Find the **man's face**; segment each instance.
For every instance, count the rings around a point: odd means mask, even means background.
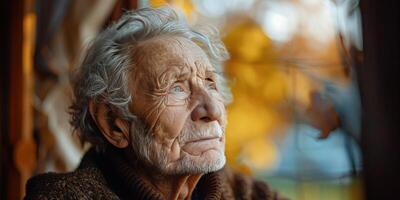
[[[223,167],[225,163],[224,146],[225,142],[224,131],[226,123],[226,114],[222,96],[219,91],[217,80],[218,75],[203,50],[193,42],[182,37],[166,36],[153,39],[142,43],[135,54],[138,58],[132,80],[133,98],[131,109],[146,125],[149,131],[139,137],[147,137],[143,142],[132,144],[133,149],[142,148],[142,152],[147,151],[149,155],[145,156],[150,164],[154,165],[164,173],[171,174],[203,173],[217,170]],[[131,134],[138,134],[135,127],[131,127]]]

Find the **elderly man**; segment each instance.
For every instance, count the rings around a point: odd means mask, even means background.
[[[93,148],[84,156],[80,165],[74,172],[62,174],[50,173],[37,176],[28,181],[26,199],[52,199],[56,198],[87,199],[278,199],[277,195],[268,188],[265,184],[235,172],[224,166],[226,161],[224,153],[226,117],[225,107],[230,100],[230,94],[225,84],[220,64],[227,59],[228,54],[215,29],[204,27],[192,28],[168,6],[160,9],[146,8],[127,13],[117,22],[99,34],[90,46],[86,56],[74,77],[73,84],[75,98],[71,110],[72,118],[71,122],[83,142],[89,142]]]

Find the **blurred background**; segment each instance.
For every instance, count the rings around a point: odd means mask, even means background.
[[[74,170],[88,146],[81,146],[76,136],[71,134],[68,111],[72,96],[68,76],[81,60],[86,45],[105,27],[119,18],[124,11],[149,6],[156,7],[168,4],[181,12],[193,24],[206,23],[217,26],[232,58],[224,64],[235,101],[228,107],[227,145],[226,150],[229,165],[242,172],[267,182],[284,196],[297,200],[345,200],[384,199],[393,195],[396,190],[399,170],[397,148],[399,125],[395,119],[399,107],[397,75],[394,70],[399,66],[398,16],[395,2],[381,2],[350,0],[84,0],[15,0],[1,3],[1,24],[4,29],[1,34],[1,99],[1,199],[19,199],[23,197],[25,181],[33,175],[50,171],[63,172]]]

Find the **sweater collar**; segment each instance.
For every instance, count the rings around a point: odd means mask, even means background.
[[[97,160],[109,185],[115,193],[123,199],[127,198],[144,199],[155,199],[160,200],[165,199],[162,194],[151,185],[149,181],[146,180],[139,174],[137,169],[124,158],[122,150],[109,149],[102,153],[97,153]],[[192,195],[192,199],[208,199],[206,200],[221,199],[222,193],[221,189],[222,181],[221,170],[219,171],[203,175],[196,187]]]

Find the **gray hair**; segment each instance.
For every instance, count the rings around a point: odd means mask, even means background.
[[[215,28],[207,26],[195,27],[189,26],[182,14],[178,15],[171,7],[163,7],[159,8],[144,8],[133,11],[128,11],[115,23],[111,25],[97,36],[88,47],[87,52],[80,66],[73,75],[72,81],[74,97],[70,112],[72,116],[71,122],[74,132],[78,133],[82,143],[87,142],[91,143],[98,150],[102,150],[107,144],[104,136],[100,134],[96,125],[89,112],[89,101],[92,100],[97,103],[103,103],[109,107],[108,120],[112,120],[118,117],[130,121],[135,117],[129,110],[128,105],[132,100],[132,96],[129,90],[128,85],[130,73],[135,66],[135,59],[131,51],[137,47],[139,43],[155,37],[168,35],[175,36],[180,36],[189,39],[202,48],[217,71],[221,75],[217,81],[221,89],[222,95],[226,105],[231,101],[231,95],[226,83],[225,79],[222,75],[222,62],[228,59],[229,55],[224,45],[220,39],[219,33]]]

